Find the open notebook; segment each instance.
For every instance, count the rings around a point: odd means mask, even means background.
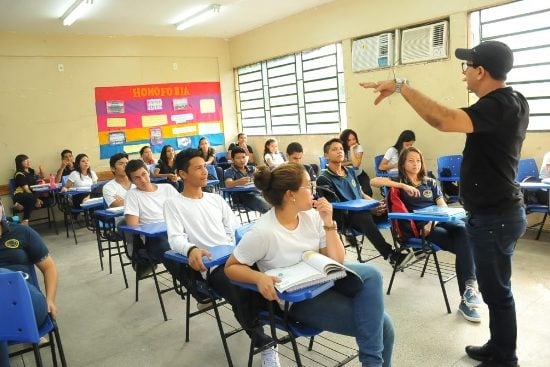
[[[281,282],[275,284],[275,287],[281,292],[286,291],[290,292],[308,287],[310,286],[340,279],[352,274],[361,279],[358,275],[350,269],[328,257],[314,251],[305,251],[302,256],[302,261],[289,267],[277,268],[264,272],[268,275],[280,278]]]

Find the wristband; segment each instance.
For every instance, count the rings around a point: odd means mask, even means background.
[[[186,256],[189,258],[190,253],[195,249],[199,248],[196,246],[191,246],[187,252]]]
[[[408,80],[404,78],[402,78],[396,77],[395,80],[396,85],[395,89],[395,93],[401,93],[401,89],[404,83],[408,85]]]
[[[332,226],[325,226],[324,224],[323,228],[325,231],[329,231],[333,230],[336,231],[337,229],[337,225],[336,221],[333,221],[332,224]]]

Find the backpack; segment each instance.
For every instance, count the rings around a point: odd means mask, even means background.
[[[548,192],[542,189],[538,190],[526,190],[522,190],[524,200],[524,204],[527,205],[540,204],[545,205],[549,205],[548,201],[549,196]],[[526,176],[521,182],[529,182],[540,183],[541,179],[536,177],[530,176]]]
[[[443,193],[446,197],[446,198],[454,196],[459,196],[459,186],[458,182],[454,181],[455,182],[449,181],[441,181],[441,188]],[[440,173],[441,178],[442,177],[451,177],[452,173],[450,169],[448,168],[443,168]]]
[[[420,224],[412,220],[398,219],[391,219],[391,225],[393,230],[399,243],[404,244],[410,237],[420,237],[420,233],[417,226]],[[409,213],[409,211],[403,202],[400,197],[400,192],[399,188],[391,187],[387,196],[387,206],[389,212],[398,213]]]

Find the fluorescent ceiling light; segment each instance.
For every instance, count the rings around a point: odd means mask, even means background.
[[[72,25],[75,21],[83,16],[87,12],[88,12],[93,4],[93,0],[77,0],[65,13],[62,18],[64,26],[68,26]]]
[[[205,7],[199,8],[201,9],[196,10],[182,21],[176,25],[176,30],[183,30],[189,28],[210,18],[218,14],[221,9],[221,5],[217,4],[212,4]]]

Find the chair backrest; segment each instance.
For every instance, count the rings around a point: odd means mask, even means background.
[[[518,164],[518,168],[517,172],[516,181],[521,182],[526,178],[530,176],[539,178],[539,171],[535,159],[531,158],[521,159]]]
[[[385,155],[381,154],[374,157],[374,167],[375,175],[379,177],[381,176],[385,176],[386,174],[386,172],[379,169],[379,166],[384,156]]]
[[[216,153],[215,154],[215,161],[218,163],[222,163],[227,162],[227,152],[218,152]]]
[[[210,174],[214,179],[218,180],[219,179],[218,176],[216,169],[217,168],[213,165],[209,164],[207,165],[206,165],[209,176]]]
[[[321,170],[326,169],[327,167],[328,162],[326,158],[323,156],[319,156],[320,165],[319,166]]]
[[[0,324],[0,341],[12,341],[38,343],[40,338],[34,312],[29,290],[25,280],[21,272],[0,272],[0,293],[3,297],[0,297],[0,314],[3,320]]]
[[[247,223],[239,227],[235,230],[235,243],[238,245],[240,241],[246,232],[248,232],[252,227],[254,223],[254,222],[250,223]]]
[[[446,156],[442,156],[437,158],[438,173],[438,177],[443,177],[447,176],[448,177],[453,176],[460,177],[460,171],[462,160],[462,155],[448,155]],[[442,171],[446,169],[450,171],[444,172]]]
[[[65,186],[68,180],[69,175],[64,175],[66,176],[62,176],[61,183],[63,188]]]

